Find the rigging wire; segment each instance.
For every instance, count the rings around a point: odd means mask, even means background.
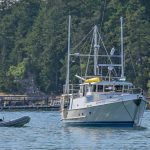
[[[85,74],[85,78],[87,76],[88,64],[89,66],[90,55],[89,55],[87,64]],[[92,39],[90,49],[90,54],[91,54],[93,42],[94,42],[94,36],[92,36]],[[94,30],[94,29],[95,28],[91,29]]]
[[[99,32],[98,32],[100,39],[104,48],[109,60],[111,64],[113,64],[111,59],[106,48],[104,43]],[[117,77],[117,73],[115,67],[114,70],[115,74]]]
[[[83,53],[86,48],[86,44],[87,46],[89,42],[87,37],[86,40],[80,49],[79,53],[79,55],[82,49]],[[81,57],[79,58],[80,64],[80,76],[82,76],[82,72],[83,72],[81,65]]]
[[[85,51],[83,50],[87,48],[86,47],[85,45],[88,43],[88,39],[87,37],[84,43],[84,45],[83,43],[79,51],[80,54],[81,50]]]
[[[76,50],[76,49],[88,36],[93,30],[92,28],[87,35],[75,46],[72,50]]]
[[[80,41],[80,43],[77,44],[77,45],[71,50],[74,51],[78,49],[79,50],[79,55],[82,49],[84,51],[84,49],[86,49],[86,46],[88,44],[89,34],[93,31],[93,29],[90,30],[89,33]],[[79,58],[79,63],[80,63],[80,75],[82,75],[82,68],[81,68],[81,58]],[[83,43],[83,44],[82,43]],[[82,44],[82,45],[81,45]],[[74,61],[73,61],[74,62]]]
[[[87,38],[89,35],[94,29],[93,27],[89,32],[80,42],[80,43],[75,46],[76,47],[71,50],[76,50],[81,44],[81,42],[82,44],[85,39],[85,41],[81,48],[80,47],[80,52],[81,50],[86,44],[88,40],[87,39],[89,38]],[[99,32],[97,31],[99,38],[99,43],[101,40],[102,45],[104,48],[109,60],[111,64],[113,64],[111,59],[106,48],[104,43]],[[88,60],[86,67],[85,76],[87,75],[88,66],[89,64],[90,57],[89,55]],[[90,49],[90,54],[91,54],[93,42],[94,40],[93,36],[92,39]],[[114,75],[118,76],[117,75],[117,73],[115,67],[114,69]],[[80,68],[81,70],[81,67]]]

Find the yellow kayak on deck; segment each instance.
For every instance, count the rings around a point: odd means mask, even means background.
[[[94,78],[87,79],[83,82],[86,83],[90,83],[97,82],[101,82],[102,80],[102,79],[98,77],[94,77]]]

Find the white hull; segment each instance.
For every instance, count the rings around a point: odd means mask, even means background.
[[[63,122],[69,125],[89,125],[108,126],[129,126],[129,127],[133,126],[137,126],[140,124],[140,120],[143,115],[145,109],[146,103],[145,101],[141,99],[142,100],[134,99],[136,100],[131,100],[119,101],[108,103],[102,104],[98,104],[95,106],[84,108],[67,110],[67,116],[65,119],[64,116],[65,112],[62,112],[62,117]],[[140,100],[140,104],[138,106],[135,102],[135,101],[139,102]]]

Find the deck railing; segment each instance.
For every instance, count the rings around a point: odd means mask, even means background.
[[[69,93],[67,94],[70,94],[75,95],[79,93],[79,88],[80,88],[79,84],[69,84]],[[63,92],[65,95],[66,90],[65,92],[66,86],[65,84],[63,87]]]
[[[130,88],[132,89],[127,89],[125,90],[124,88],[123,93],[137,94],[142,94],[143,95],[144,94],[142,89],[140,88]]]

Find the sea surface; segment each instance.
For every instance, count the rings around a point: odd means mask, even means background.
[[[17,128],[13,127],[0,127],[0,150],[57,150],[61,149],[66,150],[107,150],[146,150],[150,149],[150,111],[146,111],[143,117],[141,127],[139,128],[111,128],[89,127],[70,127],[64,126],[60,120],[60,116],[59,112],[55,111],[36,111],[30,112],[23,111],[19,112],[0,112],[0,118],[4,117],[6,121],[7,120],[13,119],[24,116],[30,116],[32,121],[24,127]]]

